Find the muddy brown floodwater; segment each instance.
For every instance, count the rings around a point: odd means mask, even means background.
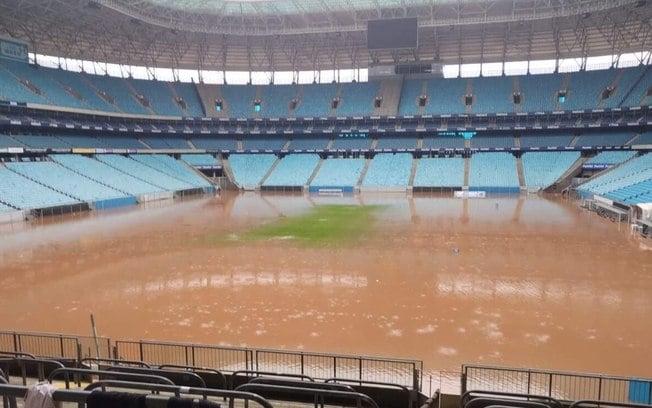
[[[252,193],[153,205],[149,207],[106,212],[0,227],[0,329],[90,334],[89,313],[93,311],[101,334],[115,339],[148,339],[412,358],[423,360],[427,371],[458,370],[463,362],[605,373],[632,376],[651,376],[652,250],[619,226],[582,210],[572,203],[535,197],[467,200],[446,198],[369,195],[339,198],[269,195]],[[303,213],[319,203],[361,203],[384,205],[371,232],[357,244],[338,249],[300,247],[289,241],[217,244],[205,240],[209,234],[231,234],[286,216]]]

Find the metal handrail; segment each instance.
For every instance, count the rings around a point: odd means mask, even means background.
[[[236,376],[244,374],[245,375],[250,374],[254,374],[256,377],[261,375],[290,378],[295,378],[304,379],[311,382],[316,382],[313,378],[309,376],[301,374],[288,374],[272,372],[252,370],[239,370],[233,372],[230,377],[230,382],[228,385],[230,389],[233,389],[233,383]]]
[[[228,387],[228,383],[225,375],[221,371],[211,368],[195,366],[191,366],[168,364],[158,366],[158,368],[163,369],[175,369],[194,372],[198,374],[200,373],[213,374],[217,375],[220,379],[224,388]]]
[[[36,359],[36,356],[34,354],[23,352],[0,351],[0,357],[3,356],[10,356],[26,358]]]
[[[631,403],[623,403],[606,401],[594,400],[579,400],[570,404],[569,408],[575,408],[587,405],[593,407],[609,407],[632,408],[651,408],[652,405]]]
[[[269,377],[255,377],[247,383],[252,384],[264,384],[268,385],[291,386],[295,386],[313,389],[320,389],[341,391],[350,392],[356,392],[351,386],[343,384],[320,382],[312,382],[292,380],[287,380]]]
[[[50,365],[58,367],[54,369],[65,368],[63,364],[56,360],[36,358],[30,358],[19,357],[11,358],[2,358],[0,355],[0,363],[14,363],[18,365],[20,369],[23,385],[27,385],[27,370],[26,366],[30,365],[34,365],[36,366],[38,381],[45,381],[45,365]],[[6,374],[9,375],[9,372]]]
[[[91,392],[86,390],[55,390],[52,395],[53,400],[56,402],[62,402],[77,403],[82,408]],[[30,388],[23,386],[0,384],[0,397],[12,399],[15,405],[15,398],[25,398]],[[170,397],[155,395],[145,394],[145,398],[146,408],[161,408],[166,407]],[[194,400],[192,406],[199,408],[201,405]],[[270,405],[264,408],[274,408]]]
[[[115,365],[123,364],[127,364],[139,366],[145,368],[151,368],[151,366],[143,361],[129,360],[115,359],[105,358],[90,357],[86,358],[83,358],[78,361],[81,363],[88,362],[107,363],[115,363]]]
[[[248,391],[255,392],[259,391],[266,392],[286,392],[295,395],[300,394],[313,396],[317,398],[332,397],[352,400],[356,402],[356,406],[360,408],[361,402],[366,402],[373,408],[379,408],[378,404],[371,398],[367,395],[361,393],[316,389],[299,387],[279,386],[247,383],[236,388],[235,391]]]
[[[174,385],[172,381],[167,378],[161,376],[144,374],[139,374],[125,373],[117,371],[96,370],[76,368],[58,368],[53,370],[48,377],[48,382],[53,383],[54,379],[59,375],[65,375],[65,381],[66,389],[70,389],[70,379],[69,374],[78,374],[90,376],[103,376],[120,377],[126,379],[130,379],[134,381],[154,381],[161,384]],[[79,388],[81,385],[80,375],[77,382]]]
[[[233,407],[232,403],[234,399],[243,399],[246,401],[253,401],[259,404],[265,408],[274,408],[272,404],[260,395],[254,393],[239,391],[208,389],[162,384],[142,383],[121,381],[117,380],[100,380],[89,385],[84,389],[89,391],[100,388],[104,390],[107,387],[114,387],[122,389],[128,389],[143,390],[153,392],[167,392],[174,393],[176,397],[182,394],[199,395],[205,398],[209,396],[216,397],[228,398],[230,401],[229,407]]]
[[[463,393],[460,398],[460,403],[462,407],[472,399],[480,397],[504,397],[515,400],[522,400],[534,402],[545,402],[554,405],[554,408],[562,408],[561,402],[549,396],[530,394],[514,393],[494,391],[474,390],[470,390]],[[474,398],[473,394],[478,394]]]
[[[193,372],[189,371],[182,372],[177,370],[167,370],[152,368],[140,368],[117,366],[106,367],[105,371],[135,374],[152,375],[159,376],[170,379],[175,385],[184,385],[188,386],[188,384],[177,384],[174,379],[165,374],[171,374],[179,376],[186,376],[197,384],[192,386],[195,386],[201,388],[207,388],[205,381],[200,376]]]

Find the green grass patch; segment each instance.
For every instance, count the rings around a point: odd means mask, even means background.
[[[370,230],[374,221],[374,214],[380,206],[332,205],[322,205],[316,207],[308,213],[300,216],[283,218],[255,229],[245,232],[236,238],[237,241],[265,241],[274,240],[292,242],[307,245],[330,245],[334,246],[353,243],[358,240]]]

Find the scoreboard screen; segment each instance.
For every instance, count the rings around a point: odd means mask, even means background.
[[[407,49],[416,48],[418,44],[418,36],[417,17],[413,18],[368,20],[367,40],[367,46],[369,50],[392,49]]]

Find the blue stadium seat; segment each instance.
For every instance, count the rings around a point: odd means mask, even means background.
[[[406,153],[399,153],[395,154],[387,153],[381,153],[375,155],[369,166],[362,185],[366,187],[407,187],[413,162],[412,154]]]
[[[81,174],[68,169],[54,162],[27,162],[23,163],[8,163],[7,167],[16,172],[62,193],[81,201],[91,201],[111,199],[128,196],[126,194],[88,178]]]
[[[634,132],[613,132],[611,133],[597,133],[581,135],[576,142],[576,146],[621,146],[626,145],[626,143],[634,137]]]
[[[153,149],[191,149],[191,147],[186,140],[187,139],[177,137],[161,136],[155,137],[149,136],[151,137],[141,137],[140,139],[148,146]]]
[[[263,186],[275,187],[298,186],[305,186],[312,173],[316,167],[319,161],[319,156],[315,154],[290,154],[282,159],[267,179],[263,182]]]
[[[271,137],[246,137],[242,139],[243,149],[248,150],[279,150],[283,148],[286,144],[286,140],[277,136]]]
[[[520,136],[520,146],[525,148],[534,147],[557,147],[568,146],[573,139],[573,135],[547,134],[539,134],[537,135],[524,135]]]
[[[297,97],[297,85],[267,85],[260,87],[261,99],[261,112],[260,116],[265,117],[289,117],[289,110],[290,102]]]
[[[186,109],[189,117],[204,117],[205,115],[204,109],[197,90],[194,83],[186,83],[176,82],[172,84],[172,85],[176,91],[177,95],[183,99],[186,104]]]
[[[452,79],[432,79],[428,81],[428,101],[425,107],[424,113],[431,114],[454,113],[465,113],[465,107],[463,98],[466,93],[467,79],[458,78]]]
[[[237,150],[237,142],[234,138],[230,137],[222,137],[218,138],[214,137],[196,137],[192,139],[193,145],[199,149],[216,150]]]
[[[178,191],[196,188],[193,185],[185,181],[180,180],[150,166],[137,161],[130,158],[115,154],[104,154],[95,156],[97,160],[123,172],[134,176],[150,184],[160,187],[165,191]]]
[[[393,137],[378,137],[376,148],[379,149],[415,149],[417,145],[417,137],[399,137],[397,136]]]
[[[299,88],[299,92],[300,96],[298,105],[294,112],[294,116],[299,117],[324,117],[329,116],[330,106],[331,102],[336,95],[337,94],[338,84],[314,84],[310,85],[301,85]]]
[[[434,137],[424,137],[423,142],[423,149],[460,149],[465,147],[465,139],[461,137],[457,136],[453,137],[445,136],[438,136]]]
[[[612,165],[621,163],[628,160],[636,155],[638,153],[635,151],[602,151],[595,156],[589,159],[586,163],[589,164],[595,164]]]
[[[175,100],[175,97],[169,83],[155,80],[145,80],[127,79],[127,80],[139,94],[143,95],[149,102],[151,109],[157,114],[171,116],[185,116],[183,110]]]
[[[612,169],[605,174],[600,175],[579,186],[578,190],[583,194],[595,194],[605,196],[624,203],[633,204],[644,202],[649,202],[647,197],[652,191],[652,154],[644,154],[646,155],[634,158]]]
[[[419,113],[418,99],[420,95],[421,97],[424,80],[404,80],[403,84],[398,112],[399,115],[415,115]]]
[[[335,113],[336,116],[366,116],[373,114],[374,101],[380,90],[380,83],[375,81],[366,83],[345,83],[341,84],[341,88],[340,103]]]
[[[324,138],[316,137],[298,137],[291,140],[288,149],[304,150],[325,149],[328,143],[328,139]]]
[[[116,106],[126,113],[146,115],[151,114],[136,98],[136,96],[127,85],[126,79],[114,77],[86,74],[80,74],[81,75],[96,88],[100,91],[104,92],[110,97],[114,99]]]
[[[13,135],[14,139],[19,141],[23,145],[36,148],[70,148],[71,146],[67,143],[60,139],[54,136],[34,135]]]
[[[366,162],[366,159],[342,158],[327,158],[322,164],[317,174],[311,183],[311,186],[318,187],[355,187],[357,184]]]
[[[538,75],[527,75],[518,77],[521,98],[520,111],[525,112],[550,111],[556,110],[556,102],[557,92],[561,90],[563,86],[563,77],[559,74],[542,74]]]
[[[251,85],[224,85],[220,87],[220,91],[226,106],[229,117],[238,118],[247,118],[254,117],[254,100],[256,97],[256,87]]]
[[[568,152],[556,151],[554,152],[536,152],[523,154],[522,159],[522,163],[526,187],[544,189],[551,185],[561,177],[580,157],[580,152]]]
[[[229,161],[236,183],[246,189],[252,189],[260,185],[262,179],[278,158],[272,154],[234,154],[229,156]]]
[[[520,190],[515,157],[509,153],[498,152],[496,153],[474,153],[470,160],[469,177],[469,189],[482,190],[492,192],[515,192]]]
[[[448,188],[457,187],[462,187],[464,183],[464,175],[465,159],[460,157],[452,158],[423,158],[419,159],[413,184],[414,187],[444,187]]]
[[[514,147],[514,138],[511,136],[492,136],[487,135],[483,136],[475,136],[470,139],[470,144],[471,148],[509,148]]]
[[[371,137],[364,138],[357,137],[351,137],[349,138],[345,137],[335,136],[331,148],[333,150],[356,150],[371,149],[372,139]]]
[[[512,77],[489,77],[485,78],[473,78],[473,89],[474,99],[472,107],[472,112],[477,113],[509,113],[514,112],[515,108],[513,102],[513,95],[514,93]]]
[[[196,173],[190,168],[179,161],[165,154],[136,154],[129,157],[164,174],[198,188],[209,188],[213,186],[205,179]]]
[[[0,167],[0,196],[0,200],[14,207],[22,209],[36,209],[75,204],[79,203],[79,200],[44,186],[21,175],[7,168]],[[15,164],[22,165],[25,163]]]
[[[181,159],[190,165],[194,167],[214,167],[219,166],[217,159],[213,156],[209,154],[182,154]]]
[[[80,155],[65,154],[63,155],[51,155],[50,158],[54,161],[69,169],[124,193],[135,196],[166,191],[164,188],[148,183],[129,174],[127,172],[134,169],[125,169],[119,170],[97,160],[85,157]]]

